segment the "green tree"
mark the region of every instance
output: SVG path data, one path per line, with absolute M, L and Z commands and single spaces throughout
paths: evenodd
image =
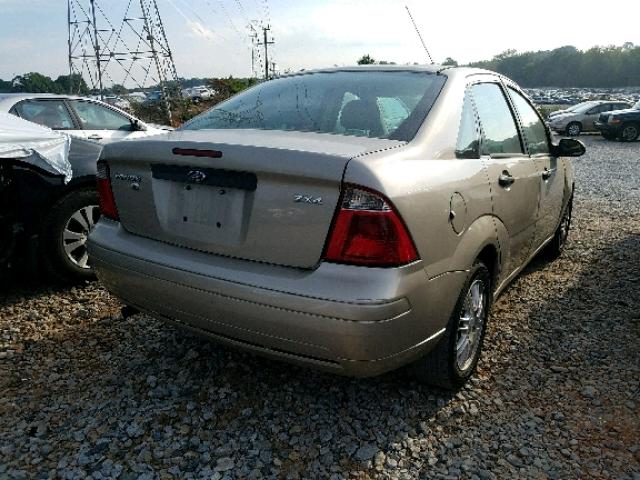
M 54 83 L 58 86 L 59 91 L 62 93 L 70 93 L 84 95 L 89 93 L 89 89 L 86 83 L 83 78 L 81 74 L 73 74 L 69 75 L 61 75 L 56 79 Z
M 125 95 L 128 93 L 128 89 L 126 88 L 122 85 L 118 84 L 114 84 L 110 89 L 111 92 L 116 95 Z
M 12 91 L 12 82 L 10 81 L 5 81 L 1 79 L 0 80 L 0 93 L 8 93 Z
M 17 76 L 12 80 L 12 90 L 15 92 L 44 93 L 61 93 L 60 87 L 49 77 L 36 72 L 32 72 Z
M 447 57 L 443 63 L 442 64 L 442 65 L 447 66 L 458 66 L 458 62 L 452 58 L 451 57 Z
M 374 64 L 377 62 L 368 54 L 364 55 L 357 61 L 358 66 L 359 65 L 367 65 Z

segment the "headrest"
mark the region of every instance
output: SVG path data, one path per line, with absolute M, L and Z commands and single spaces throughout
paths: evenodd
M 340 122 L 345 129 L 350 130 L 357 130 L 368 131 L 370 136 L 376 136 L 382 134 L 382 127 L 380 117 L 380 112 L 375 101 L 358 99 L 352 101 L 345 105 L 341 113 Z

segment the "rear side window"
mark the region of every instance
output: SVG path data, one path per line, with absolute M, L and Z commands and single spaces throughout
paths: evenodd
M 476 159 L 480 157 L 480 133 L 474 108 L 470 93 L 465 94 L 458 139 L 456 147 L 456 157 L 464 159 Z
M 514 118 L 501 88 L 497 83 L 485 83 L 472 85 L 472 93 L 484 135 L 483 154 L 494 155 L 515 155 L 523 153 L 522 147 Z
M 183 125 L 182 130 L 219 129 L 259 129 L 325 133 L 409 141 L 414 137 L 438 95 L 445 81 L 445 77 L 427 72 L 401 71 L 339 71 L 296 75 L 264 82 L 212 108 Z
M 85 130 L 122 130 L 131 131 L 131 121 L 126 117 L 111 109 L 92 102 L 80 100 L 69 100 L 75 110 Z
M 27 100 L 18 104 L 14 108 L 18 115 L 23 119 L 57 130 L 63 130 L 74 129 L 74 125 L 70 115 L 64 103 L 60 100 Z
M 531 155 L 540 154 L 549 154 L 549 146 L 546 128 L 536 111 L 520 93 L 509 87 L 509 94 L 519 114 L 526 142 Z

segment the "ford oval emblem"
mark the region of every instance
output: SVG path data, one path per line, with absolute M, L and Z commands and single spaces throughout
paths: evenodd
M 207 177 L 207 176 L 204 172 L 197 170 L 193 170 L 188 173 L 188 177 L 191 182 L 196 183 L 200 183 L 204 182 Z

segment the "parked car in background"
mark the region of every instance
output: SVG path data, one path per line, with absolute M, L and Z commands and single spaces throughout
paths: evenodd
M 147 104 L 151 104 L 162 101 L 163 96 L 162 91 L 158 90 L 156 91 L 152 91 L 148 93 L 147 94 L 145 99 L 143 103 Z
M 74 281 L 93 278 L 86 246 L 87 235 L 99 217 L 98 197 L 96 190 L 96 167 L 102 145 L 92 141 L 68 137 L 63 134 L 7 114 L 0 113 L 0 270 L 19 255 L 32 260 L 31 264 L 41 263 L 48 272 L 61 279 Z
M 183 98 L 188 98 L 195 101 L 207 100 L 213 97 L 214 93 L 213 91 L 205 86 L 198 86 L 194 87 L 188 88 L 182 90 L 182 94 Z
M 127 100 L 131 103 L 142 103 L 146 100 L 147 96 L 144 92 L 129 92 L 126 96 Z
M 92 140 L 105 144 L 114 141 L 160 134 L 166 132 L 160 128 L 150 125 L 111 105 L 97 100 L 82 97 L 32 93 L 0 94 L 0 112 L 7 112 L 29 121 L 43 125 L 52 129 L 66 132 L 73 137 Z
M 552 144 L 550 133 L 536 109 L 515 83 L 490 71 L 466 68 L 374 66 L 299 73 L 260 84 L 203 113 L 168 135 L 106 145 L 97 171 L 103 216 L 90 236 L 89 249 L 99 280 L 126 304 L 228 344 L 284 360 L 357 376 L 375 375 L 410 363 L 419 379 L 447 388 L 458 387 L 470 377 L 478 360 L 492 299 L 543 249 L 557 256 L 567 240 L 572 208 L 573 169 L 568 157 L 584 154 L 584 145 L 571 138 Z
M 552 130 L 563 133 L 570 136 L 577 136 L 583 132 L 596 132 L 595 123 L 598 119 L 600 114 L 611 111 L 629 108 L 630 104 L 620 101 L 599 101 L 593 101 L 585 102 L 559 114 L 549 116 L 548 123 Z
M 577 109 L 581 109 L 587 106 L 595 106 L 596 101 L 585 101 L 587 102 L 582 102 L 571 106 L 565 109 L 557 110 L 552 112 L 548 115 L 548 119 L 551 119 L 557 116 L 564 115 L 572 112 Z
M 605 138 L 610 140 L 619 139 L 626 141 L 636 141 L 640 136 L 640 99 L 632 108 L 604 113 L 600 115 L 599 119 L 595 124 L 595 128 L 602 133 Z

